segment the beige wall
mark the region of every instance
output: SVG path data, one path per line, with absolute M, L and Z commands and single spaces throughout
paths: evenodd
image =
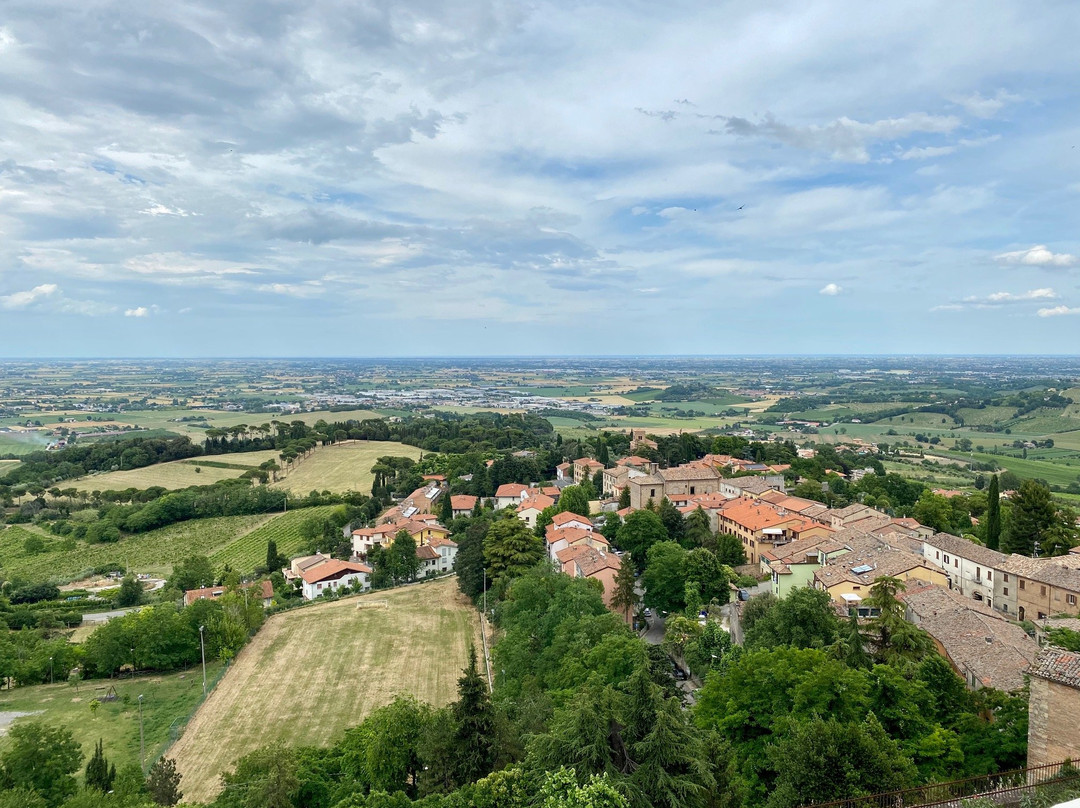
M 1077 760 L 1080 756 L 1080 732 L 1076 731 L 1080 723 L 1080 690 L 1033 676 L 1030 680 L 1028 766 L 1059 762 L 1066 759 Z

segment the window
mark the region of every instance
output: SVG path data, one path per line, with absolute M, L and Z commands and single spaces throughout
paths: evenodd
M 1046 587 L 1044 586 L 1040 586 L 1040 595 L 1044 597 L 1046 596 Z
M 954 559 L 953 564 L 954 562 L 954 568 L 958 568 L 958 559 Z
M 950 561 L 948 554 L 945 554 L 943 560 L 945 565 L 947 565 Z
M 935 558 L 936 560 L 940 560 L 940 553 L 939 551 L 935 551 Z
M 689 492 L 691 496 L 695 494 L 695 486 L 690 486 Z
M 1009 588 L 1007 587 L 1003 587 L 1003 595 L 1008 597 L 1009 593 Z
M 976 571 L 976 579 L 981 579 L 982 576 L 981 572 L 981 568 L 977 566 Z
M 988 569 L 986 573 L 986 577 L 988 581 L 992 581 L 992 570 Z
M 1019 579 L 1019 589 L 1021 590 L 1025 590 L 1026 588 L 1025 584 L 1026 584 L 1025 580 L 1023 579 Z
M 1009 576 L 1007 573 L 1003 573 L 1003 579 L 1004 583 L 1009 583 Z
M 853 585 L 853 591 L 856 591 L 861 590 L 861 586 L 857 585 Z
M 1077 596 L 1072 594 L 1066 594 L 1066 603 L 1071 606 L 1077 606 Z
M 655 497 L 656 493 L 656 489 L 654 488 L 652 489 L 650 489 L 650 495 L 651 497 Z

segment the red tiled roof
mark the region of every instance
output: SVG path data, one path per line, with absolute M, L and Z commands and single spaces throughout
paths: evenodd
M 499 486 L 496 492 L 496 497 L 518 497 L 527 490 L 527 486 L 515 483 L 507 483 Z
M 569 511 L 565 511 L 554 516 L 551 523 L 556 527 L 561 527 L 572 521 L 577 521 L 587 525 L 593 525 L 593 522 L 587 517 L 579 515 Z
M 310 570 L 305 571 L 301 576 L 306 583 L 314 583 L 352 573 L 364 573 L 371 574 L 371 568 L 363 564 L 332 559 Z

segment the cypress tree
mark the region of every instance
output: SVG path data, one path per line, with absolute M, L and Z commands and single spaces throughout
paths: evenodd
M 455 734 L 455 747 L 458 751 L 458 782 L 462 784 L 474 782 L 490 773 L 493 769 L 496 757 L 495 740 L 495 716 L 485 681 L 478 671 L 475 647 L 470 647 L 468 667 L 458 682 L 459 700 L 453 704 L 452 711 L 457 727 Z
M 628 486 L 624 486 L 620 493 L 619 502 L 619 509 L 624 509 L 630 507 L 631 501 L 630 492 Z
M 440 514 L 440 520 L 444 526 L 449 526 L 453 519 L 453 510 L 450 493 L 447 490 L 442 493 L 443 499 Z
M 103 753 L 103 741 L 99 739 L 93 755 L 87 764 L 85 772 L 85 783 L 87 787 L 106 793 L 111 790 L 113 781 L 115 777 L 115 768 L 110 767 Z
M 986 515 L 986 546 L 991 549 L 998 550 L 1000 542 L 1001 522 L 999 484 L 998 475 L 992 474 L 987 491 L 988 503 Z

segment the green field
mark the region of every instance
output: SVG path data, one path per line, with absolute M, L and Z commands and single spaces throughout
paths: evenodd
M 217 564 L 229 563 L 236 569 L 248 572 L 265 561 L 267 538 L 280 538 L 279 551 L 286 554 L 300 545 L 298 526 L 304 519 L 325 517 L 334 506 L 320 506 L 315 508 L 301 509 L 284 514 L 219 517 L 181 522 L 141 534 L 126 536 L 114 544 L 89 544 L 79 539 L 72 550 L 65 549 L 65 539 L 48 534 L 35 527 L 15 525 L 0 531 L 0 565 L 7 575 L 20 575 L 35 580 L 71 581 L 88 570 L 111 563 L 120 563 L 132 571 L 168 575 L 174 563 L 192 555 L 207 555 Z M 31 555 L 25 552 L 24 542 L 32 534 L 45 540 L 45 552 Z
M 308 520 L 325 518 L 336 506 L 317 506 L 317 507 L 293 510 L 269 520 L 256 529 L 239 535 L 229 543 L 210 554 L 210 559 L 215 569 L 221 569 L 227 564 L 233 569 L 243 573 L 253 572 L 256 566 L 265 564 L 267 544 L 270 540 L 275 541 L 278 552 L 288 558 L 303 553 L 307 541 L 301 534 L 301 526 Z
M 308 457 L 295 464 L 285 477 L 272 485 L 299 494 L 328 490 L 337 493 L 352 491 L 369 493 L 374 480 L 371 470 L 379 456 L 400 456 L 418 459 L 422 451 L 417 447 L 394 442 L 364 441 L 353 441 L 319 448 Z
M 1080 479 L 1080 466 L 1074 466 L 1070 467 L 1054 463 L 1029 459 L 1016 458 L 1005 455 L 998 455 L 975 452 L 973 456 L 976 461 L 985 462 L 994 461 L 1001 467 L 1012 471 L 1024 479 L 1041 479 L 1052 485 L 1065 486 Z M 967 459 L 966 455 L 954 455 L 961 459 Z
M 176 674 L 116 680 L 86 680 L 77 688 L 68 682 L 20 688 L 0 693 L 0 712 L 40 713 L 15 720 L 20 722 L 39 721 L 68 728 L 82 747 L 85 763 L 93 753 L 95 744 L 101 738 L 107 759 L 119 769 L 128 763 L 139 763 L 140 748 L 138 696 L 143 695 L 143 729 L 148 761 L 169 737 L 171 725 L 186 718 L 197 705 L 202 693 L 202 673 L 200 667 Z M 114 684 L 119 700 L 103 703 L 92 713 L 88 702 L 103 698 L 110 684 Z M 208 678 L 217 674 L 221 663 L 207 662 Z
M 239 477 L 247 469 L 255 468 L 266 460 L 277 460 L 280 454 L 276 449 L 256 452 L 208 456 L 205 464 L 192 460 L 180 460 L 157 464 L 132 470 L 116 471 L 87 476 L 69 483 L 65 482 L 62 487 L 73 487 L 81 491 L 125 490 L 129 488 L 142 489 L 158 486 L 170 489 L 176 489 L 200 485 L 208 485 L 221 480 Z M 234 468 L 220 468 L 219 463 L 234 466 Z
M 183 776 L 181 787 L 189 801 L 209 801 L 220 787 L 220 774 L 232 767 L 235 760 L 261 746 L 277 742 L 321 746 L 339 739 L 344 730 L 359 723 L 368 713 L 403 693 L 435 705 L 443 705 L 455 698 L 458 677 L 466 664 L 469 646 L 480 647 L 476 609 L 460 594 L 454 577 L 435 581 L 285 612 L 271 617 L 239 656 L 219 685 L 198 711 L 177 743 L 169 751 Z

